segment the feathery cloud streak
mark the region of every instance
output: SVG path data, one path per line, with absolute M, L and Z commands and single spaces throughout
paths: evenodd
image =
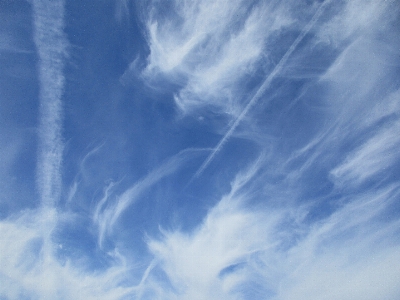
M 67 41 L 63 32 L 64 24 L 64 1 L 58 1 L 34 0 L 33 4 L 35 33 L 34 38 L 39 57 L 40 99 L 40 115 L 39 136 L 40 140 L 37 179 L 41 200 L 43 206 L 52 206 L 58 201 L 61 194 L 61 168 L 63 147 L 61 130 L 62 126 L 62 96 L 64 88 L 65 79 L 63 74 L 64 62 L 67 52 Z
M 254 73 L 256 69 L 255 64 L 263 54 L 264 45 L 267 38 L 289 25 L 292 21 L 285 11 L 286 8 L 272 3 L 254 3 L 246 1 L 193 1 L 189 2 L 173 1 L 170 6 L 176 12 L 163 17 L 162 7 L 152 6 L 147 23 L 150 52 L 148 63 L 143 75 L 150 83 L 160 77 L 167 78 L 182 88 L 175 95 L 175 101 L 182 112 L 186 114 L 200 108 L 211 107 L 223 113 L 234 116 L 239 114 L 241 99 L 235 95 L 241 93 L 242 84 L 240 82 L 246 75 Z
M 304 212 L 308 210 L 301 207 L 295 208 L 276 209 L 270 208 L 270 212 L 253 210 L 242 206 L 248 199 L 246 186 L 258 174 L 251 168 L 248 175 L 243 174 L 232 185 L 232 192 L 227 195 L 211 210 L 202 224 L 191 233 L 173 232 L 165 232 L 164 240 L 151 240 L 148 245 L 160 262 L 160 268 L 167 274 L 171 285 L 169 289 L 174 292 L 178 300 L 191 298 L 200 299 L 251 299 L 255 297 L 266 297 L 270 299 L 304 299 L 308 297 L 334 299 L 338 297 L 345 299 L 372 299 L 376 296 L 395 297 L 400 291 L 396 281 L 400 276 L 400 268 L 392 266 L 400 250 L 399 244 L 390 237 L 399 233 L 399 223 L 396 219 L 387 223 L 380 220 L 383 213 L 392 206 L 399 196 L 400 188 L 398 184 L 372 193 L 360 194 L 327 218 L 307 226 Z
M 187 149 L 172 157 L 158 167 L 125 191 L 119 196 L 117 198 L 114 203 L 109 203 L 111 194 L 110 191 L 114 184 L 110 184 L 106 189 L 103 197 L 97 205 L 93 214 L 93 222 L 99 227 L 98 240 L 99 246 L 102 247 L 103 242 L 107 234 L 112 234 L 114 226 L 123 212 L 131 205 L 138 200 L 142 194 L 153 186 L 159 181 L 175 172 L 182 166 L 198 154 L 203 150 L 197 150 Z
M 282 69 L 285 64 L 290 56 L 313 26 L 320 16 L 323 11 L 324 7 L 329 4 L 330 1 L 324 1 L 320 6 L 310 21 L 303 29 L 300 34 L 286 52 L 259 88 L 254 96 L 253 96 L 245 107 L 226 133 L 219 142 L 215 148 L 207 158 L 196 172 L 194 178 L 198 177 L 207 167 L 211 162 L 217 153 L 221 150 L 224 145 L 232 135 L 237 127 L 246 115 L 251 108 L 257 103 L 268 88 L 273 80 Z

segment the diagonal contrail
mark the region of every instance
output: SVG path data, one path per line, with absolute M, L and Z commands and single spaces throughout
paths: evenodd
M 37 50 L 39 58 L 38 68 L 40 83 L 40 108 L 39 131 L 39 149 L 37 167 L 37 187 L 40 194 L 42 207 L 52 208 L 60 198 L 61 190 L 61 168 L 63 147 L 61 130 L 62 124 L 62 96 L 65 79 L 63 74 L 64 62 L 67 50 L 67 41 L 63 32 L 64 22 L 64 0 L 33 0 L 34 27 L 34 40 Z
M 272 71 L 265 80 L 256 93 L 250 100 L 241 113 L 211 153 L 203 163 L 194 175 L 192 179 L 199 177 L 202 173 L 208 166 L 214 158 L 217 153 L 221 150 L 224 145 L 232 135 L 235 130 L 245 116 L 248 112 L 258 101 L 269 86 L 278 73 L 280 72 L 290 56 L 299 44 L 314 25 L 323 12 L 325 7 L 332 0 L 329 0 L 322 3 L 309 22 L 308 22 L 299 35 L 286 52 Z

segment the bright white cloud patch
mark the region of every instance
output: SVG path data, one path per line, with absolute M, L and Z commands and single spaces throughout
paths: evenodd
M 156 5 L 148 21 L 150 53 L 149 62 L 144 75 L 151 78 L 160 74 L 174 80 L 183 87 L 174 96 L 176 104 L 184 113 L 188 113 L 197 108 L 201 108 L 206 105 L 214 107 L 229 115 L 238 116 L 241 100 L 237 95 L 241 93 L 242 86 L 240 81 L 254 73 L 258 69 L 255 65 L 265 54 L 266 42 L 269 37 L 290 25 L 292 21 L 285 8 L 273 4 L 259 3 L 254 4 L 244 1 L 197 1 L 187 2 L 175 1 L 172 5 L 177 13 L 157 18 L 163 12 L 158 10 Z
M 396 261 L 400 247 L 391 237 L 399 233 L 399 222 L 395 220 L 390 222 L 383 222 L 379 219 L 399 195 L 400 186 L 396 185 L 385 190 L 360 195 L 325 219 L 310 225 L 306 225 L 305 219 L 298 219 L 295 214 L 288 209 L 276 210 L 271 209 L 267 212 L 251 211 L 237 205 L 244 199 L 240 192 L 233 192 L 227 195 L 213 208 L 200 226 L 191 233 L 166 232 L 160 241 L 152 240 L 149 244 L 150 249 L 158 259 L 161 268 L 167 275 L 178 299 L 212 299 L 220 297 L 227 299 L 243 299 L 268 295 L 268 299 L 304 299 L 308 297 L 334 299 L 338 297 L 345 299 L 373 299 L 379 295 L 389 299 L 398 295 L 400 288 L 396 283 L 400 276 L 400 269 Z M 247 180 L 254 179 L 250 175 Z M 291 239 L 297 235 L 298 239 Z
M 46 249 L 46 237 L 42 233 L 48 229 L 48 223 L 44 222 L 53 212 L 45 210 L 41 212 L 33 211 L 27 211 L 21 216 L 8 220 L 2 221 L 0 225 L 0 232 L 2 237 L 0 263 L 2 284 L 0 288 L 0 295 L 6 299 L 95 299 L 118 299 L 136 290 L 132 287 L 124 287 L 120 286 L 122 279 L 126 274 L 126 268 L 122 263 L 118 262 L 106 271 L 101 273 L 89 272 L 78 262 L 68 261 L 62 264 L 55 254 L 60 246 L 55 243 L 51 244 L 51 249 Z

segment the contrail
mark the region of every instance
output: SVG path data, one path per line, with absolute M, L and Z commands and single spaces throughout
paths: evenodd
M 329 0 L 322 3 L 312 18 L 304 28 L 272 71 L 265 80 L 256 93 L 250 100 L 241 113 L 211 153 L 203 163 L 194 175 L 193 178 L 199 177 L 202 173 L 208 166 L 214 158 L 217 153 L 222 149 L 224 145 L 232 135 L 235 130 L 245 116 L 248 112 L 257 102 L 261 97 L 265 91 L 270 85 L 272 81 L 276 76 L 280 72 L 290 56 L 297 47 L 299 43 L 303 40 L 304 36 L 309 32 L 323 12 L 325 6 L 332 0 Z
M 34 27 L 34 40 L 37 50 L 39 58 L 38 68 L 40 83 L 40 109 L 39 132 L 39 150 L 37 168 L 37 187 L 40 194 L 41 203 L 44 208 L 52 208 L 59 199 L 61 192 L 61 168 L 63 147 L 61 130 L 62 124 L 62 96 L 65 79 L 63 74 L 64 62 L 67 51 L 67 41 L 63 32 L 64 22 L 64 1 L 60 0 L 33 0 Z

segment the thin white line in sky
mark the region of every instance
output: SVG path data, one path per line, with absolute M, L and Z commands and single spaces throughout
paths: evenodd
M 293 53 L 299 44 L 314 25 L 323 12 L 324 8 L 331 0 L 329 0 L 322 3 L 312 18 L 304 28 L 296 39 L 292 44 L 278 63 L 259 88 L 254 96 L 250 100 L 243 110 L 229 129 L 222 138 L 214 149 L 200 167 L 194 175 L 193 179 L 199 177 L 212 161 L 217 153 L 222 149 L 224 145 L 230 138 L 237 127 L 248 112 L 258 101 L 266 90 L 270 85 L 272 81 L 281 70 L 286 63 L 291 54 Z

